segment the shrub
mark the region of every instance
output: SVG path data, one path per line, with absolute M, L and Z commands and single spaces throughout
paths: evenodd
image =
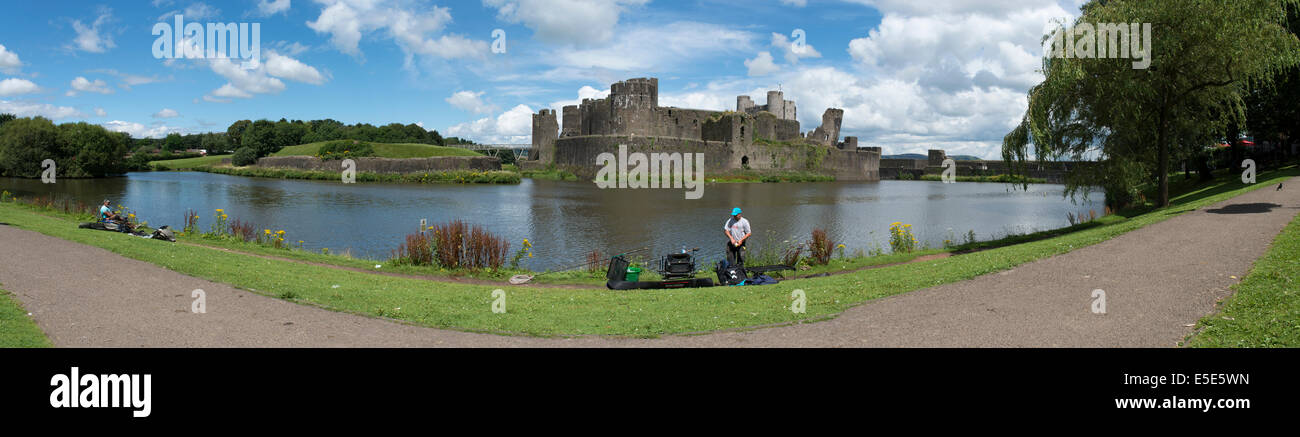
M 324 160 L 337 160 L 353 158 L 374 156 L 374 150 L 372 145 L 366 142 L 342 140 L 343 141 L 331 141 L 321 146 L 318 150 L 315 156 Z
M 812 235 L 812 240 L 808 241 L 809 254 L 811 263 L 815 265 L 824 265 L 828 264 L 833 252 L 835 246 L 824 229 L 818 228 L 814 228 Z
M 890 225 L 890 243 L 893 253 L 908 253 L 917 249 L 918 242 L 911 230 L 912 225 L 899 222 L 895 222 Z
M 231 158 L 232 165 L 237 166 L 246 166 L 255 164 L 258 157 L 256 152 L 253 148 L 247 147 L 239 147 Z
M 432 237 L 422 232 L 407 235 L 404 242 L 393 252 L 392 261 L 399 264 L 407 264 L 419 266 L 434 264 L 434 250 Z
M 444 224 L 432 226 L 435 246 L 434 257 L 441 267 L 452 269 L 462 268 L 475 269 L 489 268 L 495 270 L 501 268 L 510 244 L 502 237 L 498 237 L 479 226 L 470 227 L 461 220 L 454 220 Z

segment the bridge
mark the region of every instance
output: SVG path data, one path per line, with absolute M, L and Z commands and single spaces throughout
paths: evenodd
M 526 159 L 531 149 L 531 144 L 454 144 L 447 147 L 454 147 L 481 152 L 488 156 L 492 156 L 500 158 L 504 153 L 512 153 L 517 160 Z

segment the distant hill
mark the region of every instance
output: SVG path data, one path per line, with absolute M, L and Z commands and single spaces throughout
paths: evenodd
M 887 155 L 882 156 L 882 159 L 928 159 L 928 156 L 920 154 L 908 153 L 909 154 Z
M 888 155 L 882 156 L 882 159 L 905 159 L 922 160 L 929 159 L 927 155 L 912 153 L 906 153 L 908 154 Z M 979 157 L 968 155 L 951 155 L 950 158 L 956 161 L 961 161 L 982 160 Z

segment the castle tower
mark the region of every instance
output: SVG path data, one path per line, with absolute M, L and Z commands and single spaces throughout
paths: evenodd
M 581 135 L 582 127 L 582 115 L 577 105 L 570 105 L 562 107 L 562 130 L 560 136 L 563 137 L 577 136 Z
M 822 125 L 810 132 L 807 137 L 808 140 L 816 143 L 831 147 L 836 147 L 839 142 L 839 135 L 843 117 L 843 110 L 835 108 L 828 108 L 824 113 L 822 117 Z
M 785 118 L 786 111 L 785 108 L 785 101 L 783 97 L 783 92 L 779 91 L 767 91 L 767 110 L 779 118 Z
M 750 96 L 742 95 L 737 97 L 737 101 L 736 112 L 743 113 L 751 113 L 755 105 Z
M 530 158 L 545 163 L 553 163 L 555 158 L 555 143 L 558 138 L 559 127 L 554 109 L 543 109 L 532 115 L 532 151 L 530 151 Z
M 611 117 L 608 121 L 612 131 L 608 134 L 633 135 L 654 135 L 657 118 L 654 109 L 658 107 L 658 83 L 657 78 L 636 78 L 612 84 L 609 98 Z

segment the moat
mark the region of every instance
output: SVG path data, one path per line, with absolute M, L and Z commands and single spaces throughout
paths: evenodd
M 814 227 L 824 227 L 835 241 L 846 245 L 849 254 L 858 249 L 888 248 L 888 225 L 896 221 L 912 224 L 917 237 L 935 247 L 951 237 L 959 241 L 972 229 L 979 240 L 1068 226 L 1067 213 L 1102 212 L 1103 195 L 1094 192 L 1087 202 L 1061 198 L 1061 185 L 1035 184 L 1022 191 L 1001 183 L 943 183 L 915 181 L 845 182 L 782 184 L 709 184 L 700 200 L 684 200 L 681 190 L 601 190 L 592 183 L 525 179 L 520 185 L 472 185 L 344 184 L 329 182 L 248 178 L 193 172 L 132 173 L 120 178 L 85 180 L 62 179 L 49 186 L 37 180 L 0 178 L 0 187 L 18 195 L 77 199 L 93 206 L 106 198 L 128 207 L 152 225 L 181 226 L 185 209 L 198 210 L 201 229 L 208 229 L 214 209 L 222 207 L 229 216 L 275 230 L 285 230 L 291 244 L 303 239 L 305 248 L 316 251 L 323 248 L 360 257 L 386 258 L 407 233 L 416 232 L 421 218 L 433 223 L 459 218 L 483 226 L 511 241 L 512 253 L 526 237 L 533 243 L 535 256 L 524 265 L 537 271 L 580 264 L 590 250 L 612 253 L 648 246 L 657 254 L 698 246 L 706 259 L 719 259 L 724 240 L 721 227 L 731 206 L 741 206 L 755 229 L 754 243 L 763 243 L 771 231 L 779 240 L 806 241 Z

